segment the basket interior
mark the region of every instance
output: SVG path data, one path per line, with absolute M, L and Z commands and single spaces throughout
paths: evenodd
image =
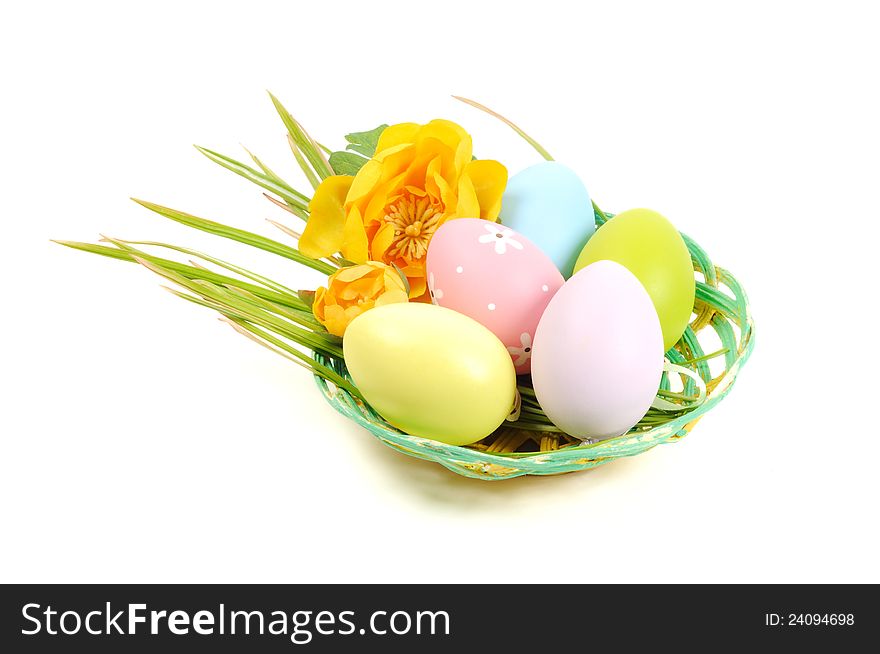
M 686 435 L 702 415 L 718 403 L 730 390 L 738 372 L 749 356 L 753 346 L 753 325 L 745 292 L 731 273 L 714 265 L 702 248 L 690 238 L 682 234 L 691 255 L 697 277 L 693 318 L 679 342 L 665 354 L 668 361 L 693 369 L 707 384 L 707 400 L 694 408 L 669 413 L 668 417 L 645 419 L 624 435 L 594 443 L 586 443 L 551 428 L 545 430 L 521 429 L 508 423 L 483 440 L 469 446 L 455 446 L 403 433 L 390 425 L 367 404 L 316 375 L 317 385 L 329 403 L 339 412 L 367 429 L 385 444 L 411 456 L 436 462 L 461 475 L 484 479 L 503 479 L 527 474 L 538 475 L 556 474 L 591 468 L 620 457 L 636 455 L 661 443 L 675 441 Z M 677 389 L 665 372 L 660 387 L 666 390 L 680 390 L 687 395 L 693 395 L 697 387 L 689 377 Z M 348 378 L 344 360 L 314 354 L 317 360 Z M 530 382 L 527 377 L 518 379 L 521 393 L 528 393 Z M 614 216 L 596 214 L 597 226 Z M 701 358 L 721 350 L 723 354 L 707 359 Z

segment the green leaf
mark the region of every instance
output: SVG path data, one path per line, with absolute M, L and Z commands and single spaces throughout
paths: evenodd
M 300 290 L 296 292 L 300 300 L 306 305 L 309 310 L 312 310 L 313 305 L 316 293 L 315 291 L 307 290 Z
M 169 270 L 189 279 L 198 279 L 212 282 L 219 285 L 235 285 L 250 292 L 259 297 L 294 309 L 305 310 L 308 309 L 299 297 L 283 294 L 241 281 L 235 278 L 198 267 L 180 263 L 172 260 L 154 256 L 130 248 L 129 250 L 124 250 L 113 247 L 89 243 L 71 241 L 57 240 L 56 243 L 74 249 L 124 261 L 136 263 L 136 257 L 143 259 Z
M 370 160 L 353 152 L 339 151 L 332 153 L 329 158 L 329 162 L 335 174 L 340 175 L 348 175 L 353 176 Z
M 258 306 L 289 319 L 312 330 L 325 333 L 326 329 L 315 318 L 310 307 L 288 306 L 297 302 L 296 292 L 276 282 L 238 266 L 190 249 L 157 242 L 137 242 L 106 238 L 105 240 L 134 255 L 135 262 L 139 256 L 142 260 L 147 253 L 133 247 L 133 245 L 144 245 L 162 247 L 200 258 L 261 284 L 285 298 L 285 302 L 279 302 L 261 292 L 254 293 L 251 284 L 235 280 L 223 281 L 218 284 L 246 298 Z
M 205 219 L 149 202 L 132 198 L 137 203 L 165 217 L 190 227 L 243 243 L 284 257 L 328 275 L 336 271 L 335 267 L 325 262 L 309 258 L 304 255 L 297 249 L 260 235 Z
M 362 132 L 353 132 L 344 137 L 349 144 L 346 149 L 356 152 L 370 159 L 375 153 L 378 143 L 379 138 L 384 131 L 389 125 L 383 124 L 371 130 Z
M 135 241 L 108 238 L 104 239 L 123 249 L 131 250 L 138 254 L 144 253 L 131 247 L 135 245 L 159 247 L 202 259 L 260 284 L 280 294 L 291 296 L 297 294 L 293 290 L 266 277 L 253 272 L 240 266 L 227 262 L 195 250 L 161 242 L 149 241 Z
M 388 125 L 383 124 L 371 130 L 347 134 L 345 138 L 348 143 L 345 151 L 336 151 L 331 154 L 329 160 L 331 166 L 336 174 L 354 176 L 360 169 L 375 153 L 379 138 Z
M 295 325 L 284 317 L 279 316 L 247 298 L 235 293 L 228 288 L 219 286 L 203 280 L 190 280 L 167 269 L 136 256 L 136 261 L 157 274 L 185 288 L 215 305 L 215 309 L 226 316 L 245 320 L 272 331 L 312 350 L 322 352 L 334 357 L 342 358 L 343 352 L 334 336 L 324 333 L 317 333 L 310 329 L 304 329 Z
M 318 362 L 281 340 L 251 324 L 234 318 L 229 318 L 230 323 L 239 332 L 274 352 L 291 360 L 307 368 L 358 398 L 363 399 L 362 393 L 349 381 L 330 368 Z M 198 299 L 184 294 L 180 294 L 183 298 L 198 302 Z
M 292 153 L 298 165 L 314 190 L 316 190 L 320 184 L 321 181 L 316 173 L 304 156 L 301 150 L 294 142 L 288 133 L 287 139 Z
M 293 143 L 300 150 L 319 177 L 323 179 L 334 173 L 315 140 L 310 137 L 300 125 L 273 94 L 269 93 L 270 98 L 276 110 L 283 122 Z
M 265 164 L 254 154 L 244 146 L 242 146 L 245 151 L 259 168 L 263 171 L 263 173 L 276 182 L 291 188 L 284 180 Z
M 293 310 L 276 303 L 264 300 L 245 290 L 232 285 L 225 285 L 226 289 L 257 307 L 292 321 L 316 333 L 329 342 L 341 346 L 341 339 L 335 335 L 331 335 L 317 320 L 311 311 L 305 311 Z
M 271 176 L 226 156 L 199 146 L 194 146 L 197 150 L 216 163 L 267 190 L 279 196 L 287 202 L 299 217 L 306 219 L 308 215 L 307 213 L 309 198 L 300 192 L 295 190 L 276 176 Z

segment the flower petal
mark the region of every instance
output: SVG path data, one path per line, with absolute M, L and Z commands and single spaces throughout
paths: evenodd
M 429 169 L 442 175 L 451 181 L 458 178 L 458 171 L 455 167 L 455 150 L 447 144 L 435 138 L 427 138 L 419 141 L 415 154 L 407 171 L 406 184 L 422 184 L 428 174 Z
M 505 190 L 508 178 L 507 168 L 498 162 L 493 160 L 475 160 L 467 164 L 462 175 L 469 177 L 471 181 L 479 202 L 480 208 L 479 217 L 494 221 L 498 218 L 501 207 L 502 196 Z
M 470 177 L 466 176 L 459 177 L 458 188 L 458 200 L 456 212 L 456 216 L 460 218 L 480 218 L 480 204 L 472 182 Z
M 374 270 L 368 264 L 362 264 L 358 265 L 345 267 L 333 274 L 331 282 L 339 282 L 348 283 L 353 282 L 363 277 Z
M 379 290 L 375 288 L 376 278 L 365 277 L 346 284 L 337 291 L 337 298 L 344 303 L 347 302 L 356 301 L 361 298 L 370 297 Z M 381 288 L 381 281 L 379 285 Z
M 401 123 L 387 127 L 380 136 L 377 143 L 376 153 L 380 153 L 389 148 L 401 144 L 414 142 L 417 134 L 421 127 L 418 123 Z
M 415 277 L 406 276 L 410 285 L 410 290 L 409 297 L 411 301 L 426 302 L 432 302 L 428 293 L 427 284 L 424 276 L 424 272 L 423 270 L 421 276 Z
M 397 154 L 413 147 L 413 143 L 401 143 L 377 152 L 372 158 L 377 161 L 384 162 L 393 155 Z
M 426 182 L 426 187 L 430 190 L 436 188 L 439 193 L 440 201 L 445 211 L 449 213 L 453 212 L 457 204 L 457 198 L 451 186 L 439 173 L 434 173 L 431 178 L 434 183 L 429 186 Z
M 374 159 L 381 164 L 382 171 L 380 181 L 385 182 L 407 171 L 413 160 L 416 154 L 414 145 L 408 144 L 404 144 L 387 150 L 381 155 L 379 155 Z
M 400 272 L 396 269 L 389 266 L 384 273 L 384 282 L 386 290 L 397 290 L 406 293 L 406 287 Z
M 372 308 L 373 308 L 373 301 L 369 300 L 362 304 L 353 306 L 346 307 L 344 310 L 344 314 L 346 322 L 346 325 L 364 312 Z
M 371 246 L 371 258 L 377 261 L 383 261 L 385 253 L 393 242 L 395 234 L 395 229 L 393 224 L 389 223 L 385 223 L 378 231 L 373 238 Z
M 389 290 L 378 297 L 375 301 L 375 306 L 377 307 L 389 304 L 398 303 L 403 303 L 408 301 L 408 297 L 406 292 L 402 290 Z
M 400 184 L 405 174 L 401 174 L 394 178 L 380 184 L 374 191 L 366 206 L 362 211 L 365 225 L 370 225 L 380 221 L 384 218 L 386 207 L 395 202 L 400 196 Z
M 346 319 L 344 309 L 338 305 L 333 304 L 326 307 L 325 318 L 322 322 L 330 333 L 339 336 L 343 336 L 346 327 L 349 321 Z
M 345 199 L 345 204 L 349 205 L 356 202 L 371 193 L 378 184 L 381 178 L 382 172 L 382 164 L 375 160 L 371 160 L 364 164 L 354 177 L 347 195 Z
M 428 138 L 435 138 L 444 143 L 449 145 L 455 149 L 455 165 L 456 171 L 461 171 L 472 158 L 472 140 L 470 135 L 460 126 L 452 121 L 436 118 L 423 127 L 418 136 L 420 140 Z
M 316 289 L 312 307 L 313 313 L 318 320 L 323 323 L 324 321 L 324 313 L 327 290 L 327 288 L 323 286 Z
M 338 252 L 343 247 L 345 217 L 343 204 L 354 179 L 350 176 L 332 176 L 325 179 L 318 187 L 309 205 L 310 216 L 299 242 L 299 248 L 302 253 L 311 258 L 322 258 Z
M 364 263 L 368 258 L 368 241 L 362 218 L 360 212 L 356 206 L 352 206 L 349 211 L 345 219 L 344 226 L 343 244 L 340 251 L 345 258 L 355 263 Z

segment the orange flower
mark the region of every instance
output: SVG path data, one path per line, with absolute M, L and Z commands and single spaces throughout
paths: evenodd
M 430 238 L 446 220 L 464 217 L 497 220 L 507 179 L 507 169 L 495 160 L 472 160 L 472 138 L 457 124 L 444 120 L 434 120 L 425 125 L 406 123 L 390 126 L 380 136 L 374 157 L 362 167 L 355 176 L 330 176 L 317 188 L 309 207 L 310 217 L 299 244 L 300 250 L 309 257 L 320 258 L 337 253 L 356 264 L 372 260 L 396 265 L 405 273 L 410 286 L 409 298 L 419 301 L 430 301 L 425 280 L 425 258 Z
M 345 329 L 354 318 L 375 306 L 408 301 L 406 287 L 400 274 L 392 267 L 380 262 L 369 261 L 364 264 L 343 268 L 331 275 L 328 280 L 328 288 L 322 287 L 317 289 L 313 305 L 313 312 L 317 319 L 334 335 L 343 336 Z

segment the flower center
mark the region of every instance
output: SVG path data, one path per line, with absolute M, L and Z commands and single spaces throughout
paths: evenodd
M 388 252 L 390 258 L 402 258 L 409 262 L 421 259 L 426 255 L 429 241 L 438 227 L 443 214 L 440 209 L 432 205 L 429 197 L 418 197 L 407 193 L 395 203 L 387 207 L 384 220 L 394 226 L 394 237 Z

